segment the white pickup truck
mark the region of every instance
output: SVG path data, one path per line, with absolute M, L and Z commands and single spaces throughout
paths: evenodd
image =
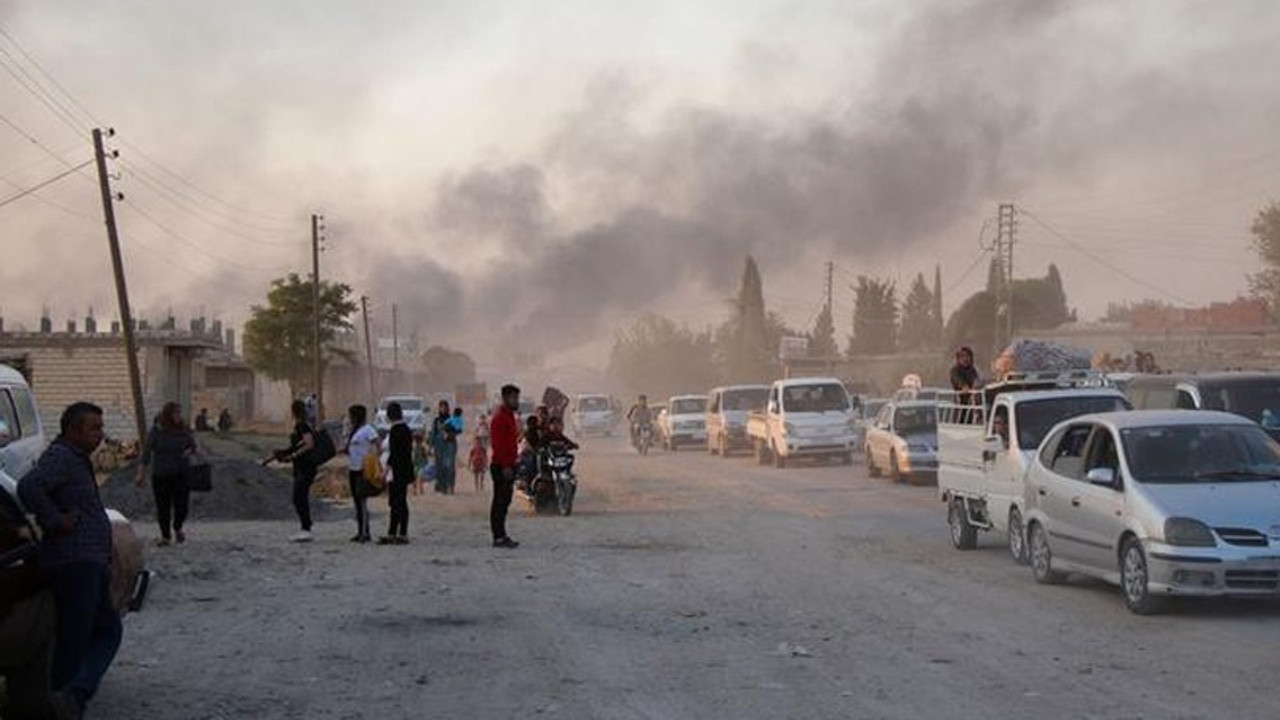
M 970 405 L 953 398 L 939 404 L 938 427 L 939 457 L 938 485 L 940 497 L 948 506 L 948 522 L 953 546 L 964 551 L 976 547 L 977 530 L 992 530 L 1006 534 L 1010 553 L 1016 562 L 1026 563 L 1027 551 L 1023 530 L 1024 476 L 1045 435 L 1059 422 L 1080 415 L 1129 409 L 1129 401 L 1100 375 L 1089 371 L 1012 374 L 974 394 Z
M 858 441 L 855 412 L 844 385 L 835 378 L 797 378 L 775 381 L 770 388 L 765 411 L 751 411 L 747 421 L 747 434 L 752 444 L 757 462 L 764 465 L 771 459 L 776 467 L 784 467 L 790 459 L 798 457 L 835 457 L 845 464 L 851 464 Z

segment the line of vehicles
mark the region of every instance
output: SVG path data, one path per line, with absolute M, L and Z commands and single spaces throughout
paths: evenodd
M 859 399 L 835 378 L 801 378 L 718 388 L 705 395 L 676 395 L 660 405 L 655 427 L 658 443 L 672 451 L 695 445 L 721 456 L 747 451 L 760 463 L 783 467 L 798 458 L 832 459 L 848 465 L 861 450 L 869 475 L 937 486 L 955 549 L 975 549 L 982 531 L 1002 536 L 1014 562 L 1029 566 L 1036 581 L 1055 584 L 1071 573 L 1099 578 L 1120 586 L 1126 605 L 1137 614 L 1156 613 L 1176 597 L 1280 596 L 1280 422 L 1280 374 L 1232 372 L 1185 375 L 1108 376 L 1084 368 L 1008 374 L 970 394 L 913 385 L 884 400 Z M 607 396 L 580 396 L 571 407 L 572 428 L 584 434 L 615 434 L 620 420 Z

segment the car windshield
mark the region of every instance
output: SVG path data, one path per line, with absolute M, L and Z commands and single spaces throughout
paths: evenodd
M 896 434 L 903 436 L 923 433 L 936 432 L 937 426 L 936 420 L 937 416 L 936 408 L 932 406 L 925 406 L 921 407 L 900 407 L 896 409 L 894 416 L 894 427 Z
M 827 412 L 831 411 L 848 412 L 850 407 L 847 393 L 840 384 L 814 384 L 792 386 L 783 388 L 783 409 L 790 412 Z
M 1225 425 L 1176 425 L 1126 429 L 1121 434 L 1129 471 L 1135 480 L 1147 483 L 1183 483 L 1274 480 L 1280 478 L 1280 446 L 1257 426 Z
M 872 400 L 864 403 L 862 410 L 862 416 L 866 419 L 871 419 L 877 416 L 884 405 L 886 401 L 882 400 Z
M 601 412 L 609 410 L 609 404 L 607 399 L 602 397 L 586 397 L 579 400 L 579 412 Z
M 671 401 L 671 414 L 676 415 L 702 414 L 706 408 L 706 400 L 701 398 L 689 398 Z
M 744 411 L 763 410 L 767 402 L 768 391 L 765 387 L 756 389 L 746 389 L 726 391 L 723 396 L 722 409 L 726 411 Z
M 1083 415 L 1126 410 L 1130 408 L 1128 401 L 1122 398 L 1111 396 L 1082 397 L 1078 396 L 1063 396 L 1065 397 L 1019 402 L 1016 407 L 1015 414 L 1017 423 L 1018 447 L 1024 450 L 1033 450 L 1039 447 L 1044 438 L 1053 427 L 1065 420 Z
M 381 406 L 384 411 L 390 403 L 394 402 L 399 404 L 404 412 L 421 412 L 423 408 L 423 401 L 419 399 L 405 398 L 392 398 L 385 401 Z
M 1238 381 L 1220 385 L 1207 384 L 1200 389 L 1203 409 L 1225 411 L 1240 415 L 1273 429 L 1280 427 L 1280 376 L 1243 381 Z

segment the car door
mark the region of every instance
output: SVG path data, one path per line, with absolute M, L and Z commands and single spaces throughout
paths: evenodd
M 1036 500 L 1056 557 L 1068 562 L 1081 563 L 1088 556 L 1081 542 L 1082 530 L 1075 525 L 1079 518 L 1072 507 L 1072 498 L 1078 498 L 1078 491 L 1083 482 L 1084 455 L 1094 427 L 1093 423 L 1080 423 L 1069 426 L 1061 435 L 1049 459 L 1047 471 L 1039 475 L 1036 489 Z
M 27 471 L 27 460 L 22 452 L 23 446 L 21 429 L 16 408 L 13 403 L 10 389 L 0 387 L 0 469 L 15 480 L 21 478 Z
M 1016 456 L 1019 452 L 1013 409 L 1007 400 L 1001 399 L 992 409 L 986 432 L 983 458 L 986 494 L 993 525 L 999 530 L 1007 530 L 1009 509 L 1015 498 L 1021 498 L 1023 479 L 1022 464 Z M 997 417 L 1003 417 L 1007 427 L 1006 438 L 997 437 L 991 430 L 992 423 Z M 994 444 L 998 448 L 994 454 L 988 456 L 986 449 Z
M 1118 566 L 1117 544 L 1124 529 L 1124 496 L 1115 435 L 1104 425 L 1098 425 L 1091 435 L 1085 457 L 1084 475 L 1069 497 L 1069 511 L 1073 517 L 1072 525 L 1077 531 L 1081 562 L 1101 573 L 1115 572 Z M 1109 468 L 1117 480 L 1109 487 L 1092 484 L 1087 478 L 1088 472 L 1099 468 Z

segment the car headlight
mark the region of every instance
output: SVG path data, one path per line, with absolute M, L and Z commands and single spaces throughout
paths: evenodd
M 1212 547 L 1217 544 L 1212 531 L 1205 523 L 1198 520 L 1182 517 L 1174 517 L 1166 520 L 1164 526 L 1164 535 L 1166 543 L 1170 545 L 1188 547 Z

